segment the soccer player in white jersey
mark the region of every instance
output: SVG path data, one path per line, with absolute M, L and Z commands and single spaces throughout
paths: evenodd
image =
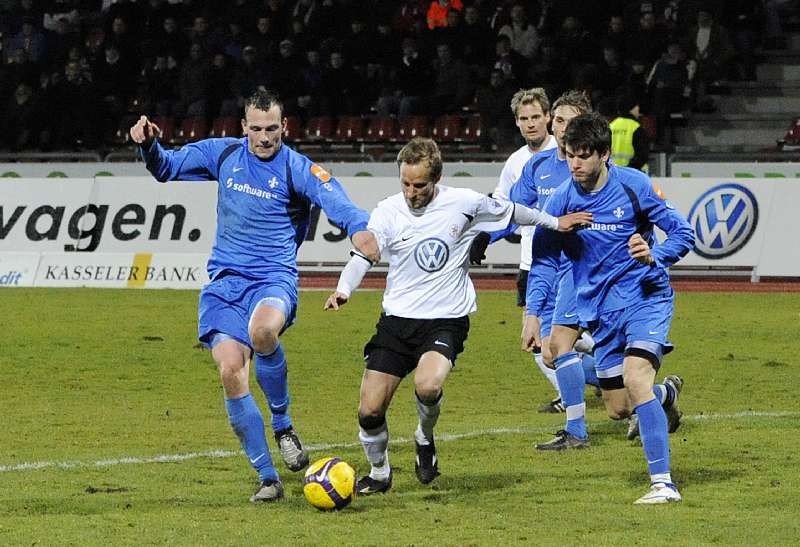
M 536 153 L 555 148 L 557 144 L 555 137 L 547 131 L 551 119 L 550 102 L 545 90 L 540 88 L 520 89 L 512 98 L 510 105 L 515 118 L 515 122 L 526 143 L 508 157 L 501 171 L 497 185 L 492 194 L 496 198 L 509 199 L 511 188 L 519 179 L 526 164 Z M 531 243 L 533 235 L 533 226 L 525 226 L 520 228 L 520 261 L 517 282 L 517 306 L 524 308 L 527 282 L 531 261 Z M 542 353 L 537 351 L 533 356 L 539 369 L 556 391 L 556 397 L 542 406 L 538 411 L 548 413 L 564 412 L 554 371 L 546 366 Z M 473 243 L 470 255 L 472 264 L 480 264 L 489 243 L 496 240 L 485 232 L 478 235 Z
M 359 437 L 371 466 L 371 473 L 358 481 L 357 492 L 361 495 L 385 492 L 391 487 L 392 475 L 388 457 L 388 430 L 385 416 L 395 391 L 404 377 L 413 371 L 419 424 L 415 433 L 417 478 L 425 485 L 439 475 L 433 431 L 440 412 L 443 384 L 466 340 L 469 327 L 468 315 L 476 310 L 476 294 L 468 273 L 470 243 L 479 232 L 502 229 L 512 221 L 522 225 L 537 225 L 565 231 L 590 222 L 591 216 L 584 213 L 569 213 L 557 218 L 509 201 L 491 198 L 471 190 L 438 185 L 442 168 L 441 156 L 435 141 L 416 137 L 398 153 L 401 192 L 381 201 L 371 214 L 368 229 L 376 235 L 381 255 L 388 258 L 389 268 L 381 315 L 376 332 L 364 349 L 366 367 L 361 384 L 359 414 Z M 373 262 L 354 250 L 342 273 L 336 291 L 326 300 L 325 309 L 337 309 L 346 302 Z

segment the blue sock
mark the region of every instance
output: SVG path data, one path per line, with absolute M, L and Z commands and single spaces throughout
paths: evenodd
M 651 477 L 655 475 L 662 475 L 670 472 L 670 455 L 667 428 L 667 421 L 665 413 L 657 399 L 653 399 L 636 407 L 635 411 L 639 418 L 640 436 Z
M 266 440 L 262 415 L 250 393 L 238 399 L 226 399 L 225 404 L 230 423 L 242 446 L 252 466 L 258 473 L 260 480 L 278 480 L 278 474 L 273 464 Z
M 257 380 L 267 399 L 271 413 L 271 424 L 273 431 L 277 432 L 292 427 L 292 421 L 288 414 L 288 408 L 290 400 L 288 389 L 287 374 L 287 362 L 280 342 L 275 351 L 269 355 L 255 353 L 255 371 Z
M 674 402 L 676 395 L 674 388 L 669 384 L 655 384 L 653 387 L 653 392 L 656 398 L 662 406 L 662 407 L 666 408 Z
M 586 385 L 591 385 L 597 387 L 599 386 L 599 380 L 595 368 L 595 359 L 593 355 L 588 353 L 583 353 L 581 359 L 582 366 Z
M 585 421 L 585 412 L 584 391 L 585 381 L 580 359 L 576 352 L 570 352 L 556 358 L 554 362 L 556 367 L 556 376 L 563 403 L 566 409 L 567 418 L 566 431 L 576 437 L 583 439 L 588 437 Z

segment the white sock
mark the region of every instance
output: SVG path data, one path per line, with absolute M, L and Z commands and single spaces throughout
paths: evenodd
M 538 367 L 542 373 L 552 385 L 558 395 L 559 399 L 561 397 L 556 376 L 555 370 L 548 368 L 545 364 L 541 353 L 536 353 L 538 354 L 534 354 L 534 359 Z
M 368 461 L 371 465 L 371 470 L 370 475 L 373 479 L 380 480 L 387 480 L 390 474 L 390 470 L 388 454 L 388 428 L 385 422 L 382 426 L 373 430 L 368 431 L 359 427 L 359 438 Z
M 433 431 L 439 417 L 441 408 L 441 404 L 443 393 L 441 393 L 435 402 L 431 404 L 427 404 L 421 401 L 415 392 L 415 397 L 419 420 L 418 426 L 415 432 L 415 438 L 417 443 L 421 445 L 428 445 L 433 439 Z

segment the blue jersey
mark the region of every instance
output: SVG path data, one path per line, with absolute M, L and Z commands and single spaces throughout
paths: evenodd
M 626 308 L 635 300 L 661 292 L 671 291 L 667 269 L 688 253 L 694 244 L 694 234 L 690 225 L 674 208 L 659 196 L 646 175 L 637 170 L 611 165 L 607 182 L 598 192 L 586 193 L 572 177 L 551 195 L 545 206 L 547 213 L 558 216 L 577 211 L 586 211 L 593 214 L 593 222 L 589 228 L 569 233 L 540 230 L 535 231 L 533 246 L 533 262 L 529 279 L 528 306 L 534 316 L 542 308 L 556 277 L 561 251 L 572 262 L 579 318 L 584 322 L 595 320 L 600 313 Z M 650 245 L 655 264 L 646 266 L 628 255 L 628 240 L 635 233 L 639 233 Z M 667 239 L 656 247 L 653 229 L 654 224 L 667 234 Z
M 530 208 L 542 208 L 548 196 L 563 182 L 571 176 L 566 161 L 558 158 L 558 149 L 554 148 L 535 153 L 525 164 L 519 178 L 509 190 L 509 200 L 526 206 Z M 519 226 L 512 223 L 506 229 L 490 233 L 490 242 L 494 242 L 515 232 Z
M 366 228 L 369 217 L 367 212 L 353 205 L 338 181 L 304 156 L 283 145 L 271 160 L 262 160 L 249 152 L 247 138 L 218 138 L 191 143 L 178 150 L 164 150 L 156 140 L 143 154 L 147 169 L 161 182 L 172 180 L 218 180 L 216 236 L 208 263 L 208 275 L 213 280 L 220 272 L 231 271 L 251 279 L 264 279 L 277 273 L 297 277 L 296 257 L 299 246 L 306 237 L 312 204 L 322 208 L 330 220 L 347 231 L 349 235 Z

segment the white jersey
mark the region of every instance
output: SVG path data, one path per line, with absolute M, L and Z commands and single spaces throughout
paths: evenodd
M 510 155 L 506 161 L 501 172 L 497 186 L 493 192 L 493 196 L 507 200 L 512 186 L 520 178 L 524 166 L 534 154 L 526 144 Z M 531 226 L 522 226 L 520 229 L 521 241 L 520 270 L 530 270 L 532 250 L 532 239 L 535 227 Z M 557 142 L 553 135 L 549 135 L 540 151 L 556 148 Z M 538 207 L 542 208 L 543 204 Z
M 475 290 L 468 274 L 469 263 L 468 258 L 471 242 L 480 231 L 493 231 L 505 228 L 512 219 L 514 205 L 506 200 L 498 200 L 471 190 L 438 185 L 437 194 L 423 211 L 411 211 L 401 192 L 382 200 L 371 214 L 368 229 L 375 234 L 384 260 L 388 257 L 389 269 L 383 301 L 383 311 L 388 315 L 416 319 L 439 319 L 461 317 L 477 310 Z

